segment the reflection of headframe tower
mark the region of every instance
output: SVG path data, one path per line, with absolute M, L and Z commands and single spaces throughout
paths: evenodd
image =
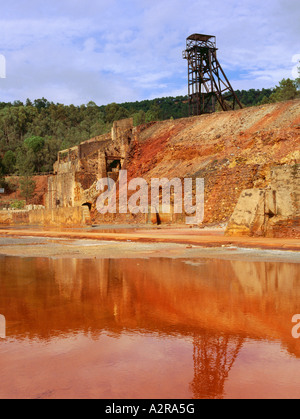
M 204 331 L 200 336 L 194 336 L 194 352 L 193 356 L 194 362 L 194 378 L 190 386 L 194 399 L 223 398 L 224 396 L 224 390 L 225 382 L 243 344 L 243 338 L 238 336 L 214 335 Z
M 211 35 L 193 34 L 187 38 L 187 44 L 186 49 L 183 53 L 183 58 L 188 60 L 188 77 L 189 99 L 189 109 L 190 115 L 199 115 L 205 113 L 215 112 L 216 105 L 217 101 L 223 111 L 233 110 L 237 107 L 243 108 L 222 68 L 217 58 L 216 37 Z

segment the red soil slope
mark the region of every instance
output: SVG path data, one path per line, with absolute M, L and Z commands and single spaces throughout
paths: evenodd
M 48 176 L 44 175 L 34 176 L 33 179 L 35 181 L 36 185 L 34 193 L 32 199 L 28 200 L 27 204 L 40 205 L 45 205 L 45 195 L 48 190 Z M 25 200 L 21 195 L 21 193 L 19 186 L 16 191 L 7 193 L 0 196 L 0 202 L 4 203 L 8 203 L 17 200 Z M 13 182 L 13 184 L 18 185 L 18 177 L 11 177 L 6 179 Z
M 129 179 L 136 177 L 143 177 L 149 182 L 151 178 L 198 177 L 205 179 L 205 224 L 227 222 L 235 207 L 240 194 L 244 189 L 256 187 L 263 187 L 267 186 L 270 167 L 275 165 L 294 164 L 300 162 L 300 100 L 286 102 L 235 111 L 169 121 L 159 122 L 141 132 L 133 145 L 126 163 Z

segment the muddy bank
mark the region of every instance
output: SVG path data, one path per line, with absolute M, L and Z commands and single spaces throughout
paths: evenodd
M 286 262 L 300 263 L 300 252 L 284 250 L 251 248 L 238 247 L 233 245 L 225 245 L 217 247 L 205 247 L 197 245 L 188 245 L 181 243 L 170 243 L 136 242 L 129 240 L 125 241 L 97 240 L 77 239 L 37 237 L 0 237 L 0 256 L 38 257 L 86 259 L 126 259 L 163 258 L 184 259 L 189 260 L 190 264 L 197 263 L 198 258 L 215 258 L 227 260 L 263 261 Z
M 131 231 L 122 232 L 106 232 L 92 229 L 86 230 L 71 231 L 37 230 L 25 229 L 21 230 L 13 229 L 4 229 L 0 230 L 0 237 L 24 237 L 62 239 L 104 241 L 113 242 L 152 243 L 158 250 L 158 244 L 177 244 L 207 248 L 214 248 L 233 247 L 250 249 L 283 250 L 296 252 L 300 250 L 300 239 L 274 238 L 234 237 L 224 237 L 222 230 L 182 229 L 153 229 L 149 230 L 143 229 L 139 230 L 135 229 Z

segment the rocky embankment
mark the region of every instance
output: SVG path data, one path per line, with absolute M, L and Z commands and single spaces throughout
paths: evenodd
M 300 100 L 285 102 L 223 113 L 218 113 L 171 121 L 164 121 L 138 131 L 134 140 L 125 165 L 129 178 L 141 177 L 150 182 L 150 178 L 184 178 L 188 177 L 205 179 L 205 224 L 228 223 L 232 216 L 243 191 L 251 189 L 269 189 L 273 167 L 292 168 L 290 172 L 298 179 L 300 158 Z M 282 180 L 277 172 L 282 192 L 287 185 L 287 194 L 293 194 L 294 213 L 289 215 L 289 220 L 281 220 L 282 228 L 277 229 L 276 235 L 291 235 L 296 238 L 299 233 L 299 209 L 297 205 L 297 190 L 288 189 L 291 181 L 287 175 Z M 252 232 L 250 228 L 242 229 L 236 228 L 236 233 L 266 235 L 263 229 L 256 228 L 256 232 Z

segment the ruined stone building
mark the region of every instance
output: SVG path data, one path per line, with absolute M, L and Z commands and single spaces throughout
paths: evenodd
M 118 173 L 123 164 L 132 139 L 133 123 L 133 119 L 125 119 L 120 121 L 114 122 L 111 133 L 96 137 L 82 143 L 70 149 L 59 152 L 57 161 L 54 166 L 54 175 L 48 178 L 48 193 L 46 197 L 46 209 L 66 208 L 86 206 L 90 209 L 96 198 L 96 187 L 97 181 L 101 178 L 110 177 L 116 181 L 118 177 Z

